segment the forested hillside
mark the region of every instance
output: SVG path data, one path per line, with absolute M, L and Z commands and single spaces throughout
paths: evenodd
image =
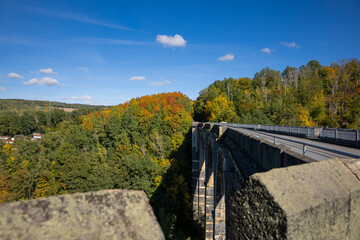
M 169 239 L 175 236 L 188 236 L 191 231 L 188 225 L 191 216 L 190 199 L 191 163 L 191 155 L 190 138 L 185 139 L 192 122 L 191 112 L 192 108 L 190 100 L 181 93 L 167 93 L 133 99 L 127 103 L 78 117 L 60 118 L 43 136 L 41 140 L 33 141 L 27 138 L 16 140 L 14 145 L 1 143 L 0 164 L 0 202 L 37 198 L 58 194 L 92 191 L 111 188 L 142 190 L 148 195 L 164 232 Z M 34 116 L 30 116 L 31 121 L 35 121 Z
M 313 60 L 300 67 L 286 67 L 282 72 L 268 68 L 263 69 L 255 74 L 253 78 L 228 78 L 222 81 L 216 81 L 207 88 L 201 91 L 199 96 L 194 104 L 194 118 L 198 121 L 210 121 L 215 122 L 224 121 L 231 122 L 310 126 L 323 126 L 341 128 L 360 128 L 360 61 L 356 59 L 349 59 L 323 67 L 318 61 Z
M 57 102 L 39 101 L 15 99 L 0 99 L 0 135 L 4 135 L 12 137 L 16 135 L 28 135 L 34 132 L 44 133 L 53 131 L 57 124 L 65 120 L 78 122 L 81 121 L 80 116 L 87 114 L 94 111 L 99 111 L 105 107 L 103 106 L 97 106 L 77 104 L 69 104 Z
M 89 108 L 95 108 L 93 107 L 102 108 L 106 107 L 104 106 L 96 106 L 84 104 L 72 104 L 59 102 L 51 101 L 32 100 L 14 99 L 0 99 L 0 112 L 2 112 L 8 110 L 26 111 L 30 110 L 39 109 L 48 110 L 52 108 L 68 108 L 72 109 Z

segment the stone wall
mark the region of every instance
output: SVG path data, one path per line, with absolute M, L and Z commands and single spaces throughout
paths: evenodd
M 139 191 L 119 190 L 102 190 L 102 191 L 56 196 L 26 201 L 20 201 L 2 204 L 0 206 L 0 239 L 36 239 L 38 240 L 45 239 L 132 239 L 141 240 L 165 239 L 163 234 L 147 198 L 144 192 Z

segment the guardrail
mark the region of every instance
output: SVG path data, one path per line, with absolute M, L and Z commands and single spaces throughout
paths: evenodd
M 257 132 L 242 128 L 240 128 L 242 131 L 250 135 L 252 135 L 258 138 L 259 139 L 266 139 L 262 136 L 267 136 L 273 138 L 273 143 L 277 145 L 277 141 L 275 140 L 280 139 L 289 142 L 296 143 L 302 145 L 303 150 L 302 154 L 305 155 L 306 155 L 307 149 L 307 147 L 310 147 L 327 151 L 328 152 L 330 152 L 347 156 L 353 158 L 360 158 L 360 155 L 354 154 L 333 149 L 315 145 L 313 144 L 306 143 L 285 138 L 264 133 Z
M 344 145 L 349 146 L 360 148 L 360 129 L 347 129 L 327 128 L 313 127 L 293 126 L 273 125 L 251 124 L 222 123 L 219 124 L 231 127 L 237 127 L 249 129 L 253 130 L 262 131 L 280 134 L 284 135 L 288 135 L 318 140 L 321 141 L 333 143 L 340 145 Z

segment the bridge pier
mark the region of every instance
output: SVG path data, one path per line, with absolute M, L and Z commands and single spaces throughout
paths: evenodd
M 214 207 L 214 199 L 215 194 L 214 190 L 214 175 L 213 166 L 216 166 L 216 163 L 214 163 L 214 151 L 216 151 L 213 146 L 214 146 L 214 139 L 210 137 L 210 134 L 205 134 L 205 141 L 207 144 L 204 149 L 205 149 L 206 153 L 204 161 L 205 161 L 206 170 L 205 175 L 205 185 L 206 189 L 205 196 L 205 239 L 213 239 L 214 233 L 214 220 L 215 216 Z
M 197 128 L 197 123 L 193 123 L 192 130 L 192 195 L 193 203 L 192 201 L 193 207 L 193 218 L 195 221 L 202 222 L 204 221 L 205 207 L 205 172 L 204 149 L 204 144 L 202 136 L 199 131 L 201 130 Z
M 226 239 L 226 217 L 225 200 L 226 200 L 225 196 L 224 167 L 224 163 L 223 158 L 221 154 L 221 150 L 220 148 L 218 155 L 217 153 L 217 158 L 215 174 L 213 174 L 217 177 L 213 180 L 215 180 L 214 195 L 215 196 L 214 201 L 214 212 L 215 210 L 214 219 L 214 223 L 213 227 L 214 231 L 214 238 L 217 239 Z
M 193 175 L 193 203 L 194 219 L 203 223 L 205 230 L 205 239 L 226 239 L 226 219 L 225 189 L 224 164 L 223 157 L 219 154 L 220 150 L 217 141 L 220 136 L 218 135 L 224 133 L 224 128 L 220 127 L 212 130 L 212 126 L 208 124 L 207 125 L 201 124 L 200 128 L 197 124 L 193 124 L 192 130 L 193 136 L 193 151 L 197 152 L 193 154 L 193 167 L 192 171 Z

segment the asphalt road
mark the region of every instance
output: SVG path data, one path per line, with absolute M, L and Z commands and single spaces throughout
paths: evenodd
M 308 139 L 284 135 L 270 133 L 245 129 L 240 129 L 251 134 L 258 137 L 260 136 L 261 138 L 273 143 L 275 138 L 275 144 L 282 144 L 291 148 L 292 151 L 302 154 L 304 154 L 304 143 L 306 146 L 305 155 L 310 157 L 317 161 L 321 161 L 326 160 L 330 158 L 339 158 L 343 159 L 350 158 L 360 158 L 360 149 L 354 148 L 333 144 Z M 330 150 L 340 151 L 346 153 L 351 154 L 356 156 L 349 156 L 345 154 L 332 152 Z M 309 146 L 308 144 L 316 146 L 316 147 Z M 329 150 L 319 149 L 322 148 L 326 148 Z

